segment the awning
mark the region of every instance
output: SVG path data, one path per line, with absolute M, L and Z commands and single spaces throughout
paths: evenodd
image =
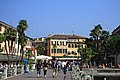
M 78 60 L 78 58 L 58 58 L 56 59 L 63 60 Z M 80 57 L 79 60 L 81 59 Z

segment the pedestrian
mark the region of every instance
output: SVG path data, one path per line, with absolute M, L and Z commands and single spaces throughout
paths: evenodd
M 38 60 L 36 65 L 37 71 L 37 77 L 40 77 L 41 75 L 42 62 L 39 60 Z
M 67 66 L 66 64 L 63 64 L 63 67 L 64 79 L 66 78 Z
M 58 65 L 58 72 L 61 72 L 61 67 L 62 65 L 60 60 L 59 59 L 57 63 Z
M 46 58 L 43 63 L 44 77 L 46 78 L 47 71 L 48 67 L 48 61 L 47 63 Z
M 52 62 L 53 70 L 53 74 L 52 74 L 54 79 L 54 76 L 56 79 L 58 71 L 58 66 L 56 58 L 55 60 L 54 58 Z

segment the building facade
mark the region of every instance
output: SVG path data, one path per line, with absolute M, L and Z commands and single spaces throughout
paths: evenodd
M 112 35 L 119 35 L 120 37 L 120 25 L 115 29 L 113 30 Z M 118 55 L 117 59 L 117 63 L 120 64 L 120 55 Z
M 7 24 L 1 21 L 0 22 L 0 34 L 3 34 L 5 30 L 5 29 L 10 27 L 11 28 L 15 31 L 16 31 L 16 29 L 10 25 Z M 4 42 L 0 43 L 1 49 L 2 49 L 4 50 L 0 53 L 5 54 L 6 54 L 5 46 L 5 42 L 3 41 Z M 6 45 L 6 47 L 9 54 L 12 54 L 10 49 L 8 48 L 11 48 L 11 41 L 9 39 L 10 44 L 8 46 L 8 39 L 6 42 L 7 47 Z M 15 49 L 16 51 L 16 42 L 14 40 L 13 44 L 13 48 L 12 53 Z
M 115 29 L 113 30 L 112 35 L 120 35 L 120 25 Z
M 57 58 L 66 57 L 73 57 L 71 58 L 80 56 L 80 53 L 78 53 L 78 45 L 81 45 L 83 49 L 84 48 L 86 47 L 85 41 L 86 39 L 87 38 L 76 35 L 72 34 L 74 35 L 66 35 L 62 34 L 64 35 L 52 35 L 48 36 L 47 40 L 46 38 L 47 48 L 47 55 L 50 56 L 59 57 Z

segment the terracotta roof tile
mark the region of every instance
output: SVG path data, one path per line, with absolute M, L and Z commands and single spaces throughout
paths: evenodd
M 73 33 L 73 35 L 69 35 L 59 34 L 54 34 L 56 35 L 52 35 L 47 38 L 58 39 L 58 38 L 63 39 L 86 39 L 86 38 L 78 35 L 74 35 Z

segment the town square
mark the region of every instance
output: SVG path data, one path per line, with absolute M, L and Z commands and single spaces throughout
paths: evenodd
M 5 0 L 1 0 L 0 15 L 0 80 L 120 80 L 120 15 L 120 10 L 119 0 L 95 0 L 91 1 L 87 0 L 36 0 L 11 0 L 9 1 Z

